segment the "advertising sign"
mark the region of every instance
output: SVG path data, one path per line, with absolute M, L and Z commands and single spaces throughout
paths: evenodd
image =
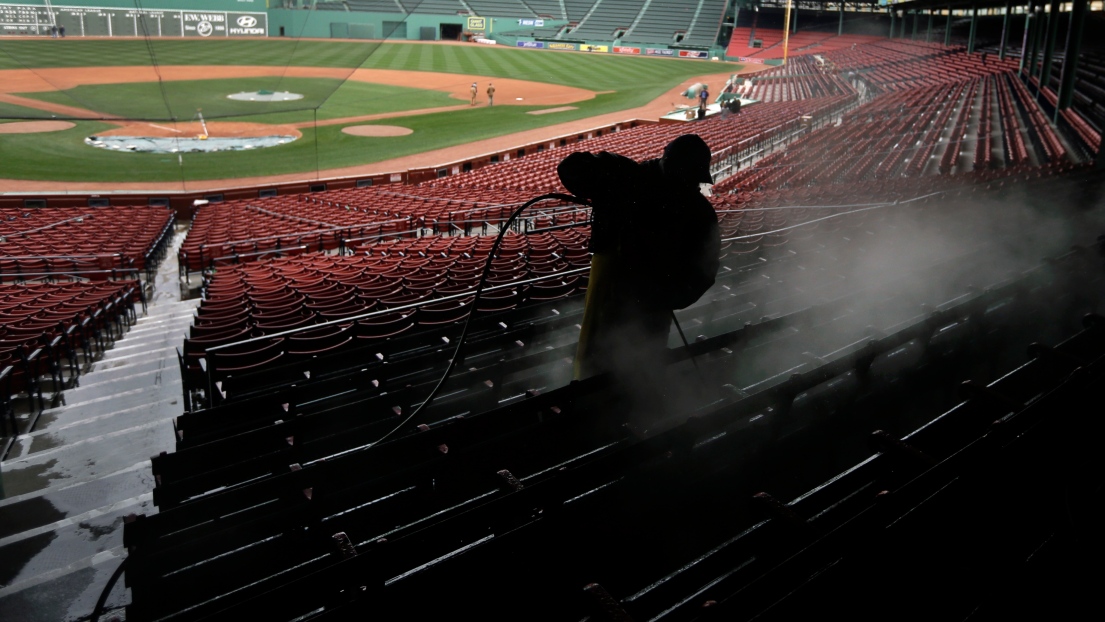
M 763 60 L 758 58 L 744 57 L 739 57 L 739 61 L 743 63 L 759 64 L 763 64 Z
M 544 42 L 534 41 L 517 41 L 517 47 L 526 48 L 535 48 L 540 49 L 545 47 Z
M 571 43 L 551 42 L 546 45 L 547 49 L 556 50 L 578 50 L 576 44 Z
M 614 53 L 623 54 L 639 55 L 641 53 L 641 49 L 636 47 L 616 46 L 613 49 Z
M 674 56 L 674 50 L 666 49 L 646 48 L 646 55 L 661 56 Z
M 678 50 L 678 56 L 682 58 L 708 58 L 708 52 L 704 51 L 684 50 Z
M 591 52 L 608 52 L 609 48 L 605 45 L 589 45 L 585 44 L 580 48 L 584 51 Z
M 523 26 L 544 27 L 544 19 L 519 19 L 518 22 L 519 25 Z
M 486 31 L 486 18 L 482 17 L 469 16 L 466 21 L 468 31 Z

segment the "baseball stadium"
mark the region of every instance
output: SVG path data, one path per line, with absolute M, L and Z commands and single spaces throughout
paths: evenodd
M 1105 6 L 1100 0 L 344 0 L 0 0 L 0 621 L 11 622 L 142 620 L 789 620 L 832 613 L 853 620 L 1069 619 L 1096 609 L 1105 463 L 1096 446 L 1105 376 L 1105 71 Z

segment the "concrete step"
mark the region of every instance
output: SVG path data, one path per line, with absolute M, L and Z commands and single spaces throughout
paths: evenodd
M 118 377 L 101 379 L 100 375 L 95 373 L 81 377 L 79 386 L 68 389 L 63 392 L 61 400 L 68 404 L 87 404 L 100 397 L 128 394 L 136 390 L 148 389 L 153 393 L 160 393 L 160 387 L 165 384 L 179 385 L 181 381 L 179 367 L 175 357 L 171 359 L 161 359 L 162 364 L 138 373 L 133 373 Z M 111 411 L 117 410 L 118 406 L 112 405 Z
M 0 499 L 0 545 L 6 544 L 14 536 L 30 537 L 64 520 L 83 516 L 95 511 L 103 512 L 105 508 L 126 500 L 151 493 L 154 482 L 150 462 L 146 460 L 114 473 L 84 482 L 78 482 L 66 487 L 52 490 L 38 490 Z
M 190 313 L 181 315 L 167 315 L 144 322 L 140 321 L 131 327 L 125 334 L 124 339 L 128 339 L 139 335 L 154 334 L 160 331 L 175 330 L 182 326 L 182 332 L 187 332 L 188 327 L 193 323 L 193 317 Z
M 146 356 L 136 356 L 106 362 L 116 364 L 110 365 L 102 365 L 105 361 L 94 362 L 91 370 L 78 377 L 77 386 L 84 387 L 147 372 L 156 369 L 177 368 L 178 366 L 174 351 L 170 348 L 153 351 Z
M 105 353 L 101 361 L 117 360 L 137 356 L 141 357 L 150 352 L 166 350 L 172 352 L 174 348 L 183 346 L 184 333 L 173 330 L 167 332 L 142 336 L 132 341 L 124 339 L 119 341 Z
M 89 482 L 128 469 L 164 451 L 174 451 L 175 441 L 169 417 L 149 417 L 146 421 L 127 427 L 119 427 L 116 412 L 101 418 L 97 418 L 83 426 L 63 426 L 43 434 L 35 433 L 18 437 L 8 460 L 0 464 L 0 478 L 4 496 L 18 496 L 36 492 L 56 491 L 76 484 Z M 135 410 L 128 410 L 128 417 L 140 417 L 145 409 L 155 409 L 153 405 L 147 404 Z M 107 430 L 99 434 L 92 433 Z
M 69 530 L 61 530 L 15 546 L 0 548 L 0 554 L 11 556 L 10 567 L 17 573 L 10 584 L 0 588 L 0 620 L 7 622 L 27 622 L 54 621 L 73 622 L 88 620 L 102 591 L 125 556 L 122 540 L 121 515 L 109 515 Z M 120 619 L 125 617 L 124 606 L 130 602 L 123 577 L 114 586 L 105 603 L 105 610 Z M 111 620 L 112 615 L 100 617 L 101 621 Z

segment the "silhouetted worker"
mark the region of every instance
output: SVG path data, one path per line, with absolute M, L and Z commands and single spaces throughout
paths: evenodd
M 575 360 L 575 377 L 579 379 L 603 372 L 612 371 L 624 394 L 637 396 L 635 407 L 662 409 L 664 356 L 671 326 L 671 311 L 692 305 L 713 284 L 719 266 L 720 234 L 715 210 L 702 193 L 699 184 L 710 183 L 710 149 L 699 136 L 690 134 L 678 137 L 666 146 L 662 157 L 638 163 L 623 156 L 606 152 L 569 154 L 558 166 L 558 173 L 565 187 L 576 196 L 589 200 L 592 206 L 591 269 L 581 333 Z

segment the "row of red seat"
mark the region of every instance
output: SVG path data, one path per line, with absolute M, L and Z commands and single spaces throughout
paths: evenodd
M 13 394 L 24 393 L 43 409 L 41 377 L 51 377 L 57 386 L 62 380 L 63 361 L 67 362 L 70 378 L 79 374 L 78 350 L 82 351 L 87 365 L 95 351 L 101 351 L 122 332 L 123 324 L 133 322 L 136 318 L 134 303 L 141 301 L 142 291 L 139 280 L 95 283 L 82 281 L 60 283 L 0 284 L 0 376 L 6 380 L 0 387 L 6 404 Z M 5 433 L 4 422 L 0 422 L 0 434 Z M 10 428 L 15 431 L 13 420 Z
M 174 216 L 168 209 L 153 207 L 101 207 L 97 208 L 0 208 L 0 280 L 10 282 L 23 275 L 51 272 L 67 272 L 87 270 L 101 270 L 129 266 L 144 269 L 146 258 L 164 238 Z

